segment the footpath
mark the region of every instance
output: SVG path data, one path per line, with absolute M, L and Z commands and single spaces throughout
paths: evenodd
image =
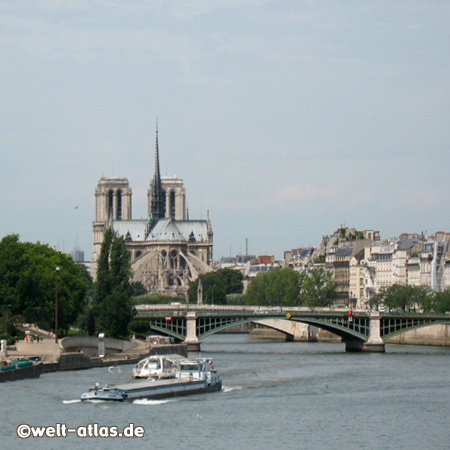
M 55 340 L 48 337 L 44 337 L 38 343 L 36 340 L 32 342 L 23 340 L 18 341 L 7 350 L 7 359 L 32 358 L 38 357 L 45 363 L 54 363 L 58 361 L 61 353 L 59 343 L 55 343 Z

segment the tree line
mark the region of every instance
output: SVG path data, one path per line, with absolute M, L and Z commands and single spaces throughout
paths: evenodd
M 420 310 L 426 313 L 433 312 L 440 314 L 445 313 L 450 311 L 450 287 L 441 292 L 432 290 L 425 286 L 413 286 L 394 284 L 392 285 L 383 287 L 370 299 L 369 304 L 372 308 L 377 308 L 381 305 L 388 307 L 391 311 L 406 312 Z

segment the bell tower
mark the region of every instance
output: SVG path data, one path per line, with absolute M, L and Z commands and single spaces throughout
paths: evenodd
M 132 191 L 129 185 L 127 178 L 106 178 L 102 174 L 98 182 L 95 192 L 95 220 L 93 224 L 93 234 L 94 234 L 91 272 L 94 278 L 96 274 L 96 265 L 106 229 L 111 226 L 113 221 L 122 220 L 131 220 L 132 209 L 131 204 Z

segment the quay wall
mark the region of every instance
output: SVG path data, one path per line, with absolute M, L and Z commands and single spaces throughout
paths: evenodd
M 450 325 L 446 324 L 442 324 L 438 325 L 434 325 L 413 330 L 403 333 L 386 340 L 386 343 L 394 344 L 411 345 L 447 346 L 450 346 Z
M 413 345 L 436 346 L 450 346 L 450 325 L 445 324 L 433 325 L 409 331 L 398 335 L 386 340 L 386 344 Z M 261 327 L 254 327 L 250 330 L 249 335 L 254 337 L 274 339 L 285 339 L 285 334 L 276 330 L 259 326 Z M 324 330 L 316 329 L 318 332 L 304 333 L 305 336 L 312 335 L 316 338 L 312 341 L 325 342 L 341 342 L 341 338 L 333 333 Z M 308 325 L 299 324 L 304 327 Z
M 137 355 L 132 357 L 128 356 L 119 355 L 103 358 L 90 356 L 84 353 L 75 352 L 71 353 L 62 353 L 57 363 L 43 364 L 42 373 L 69 370 L 79 370 L 97 367 L 107 367 L 116 365 L 135 364 L 147 356 L 162 354 L 179 354 L 183 356 L 187 356 L 187 346 L 184 344 L 176 344 L 174 345 L 166 345 L 152 346 L 147 353 Z

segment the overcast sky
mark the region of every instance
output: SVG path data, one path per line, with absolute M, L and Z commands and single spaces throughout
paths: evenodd
M 23 241 L 46 243 L 68 253 L 78 244 L 89 259 L 92 251 L 92 224 L 95 215 L 94 193 L 99 177 L 127 177 L 133 192 L 133 219 L 147 216 L 146 192 L 154 170 L 155 121 L 158 116 L 161 174 L 183 178 L 191 219 L 206 218 L 208 209 L 214 232 L 214 259 L 246 251 L 246 237 L 250 254 L 269 254 L 281 258 L 284 250 L 319 244 L 322 237 L 342 226 L 379 230 L 382 238 L 413 232 L 450 231 L 450 45 L 450 4 L 448 0 L 399 1 L 203 0 L 182 1 L 134 0 L 21 1 L 0 2 L 0 211 L 0 237 L 16 232 Z

